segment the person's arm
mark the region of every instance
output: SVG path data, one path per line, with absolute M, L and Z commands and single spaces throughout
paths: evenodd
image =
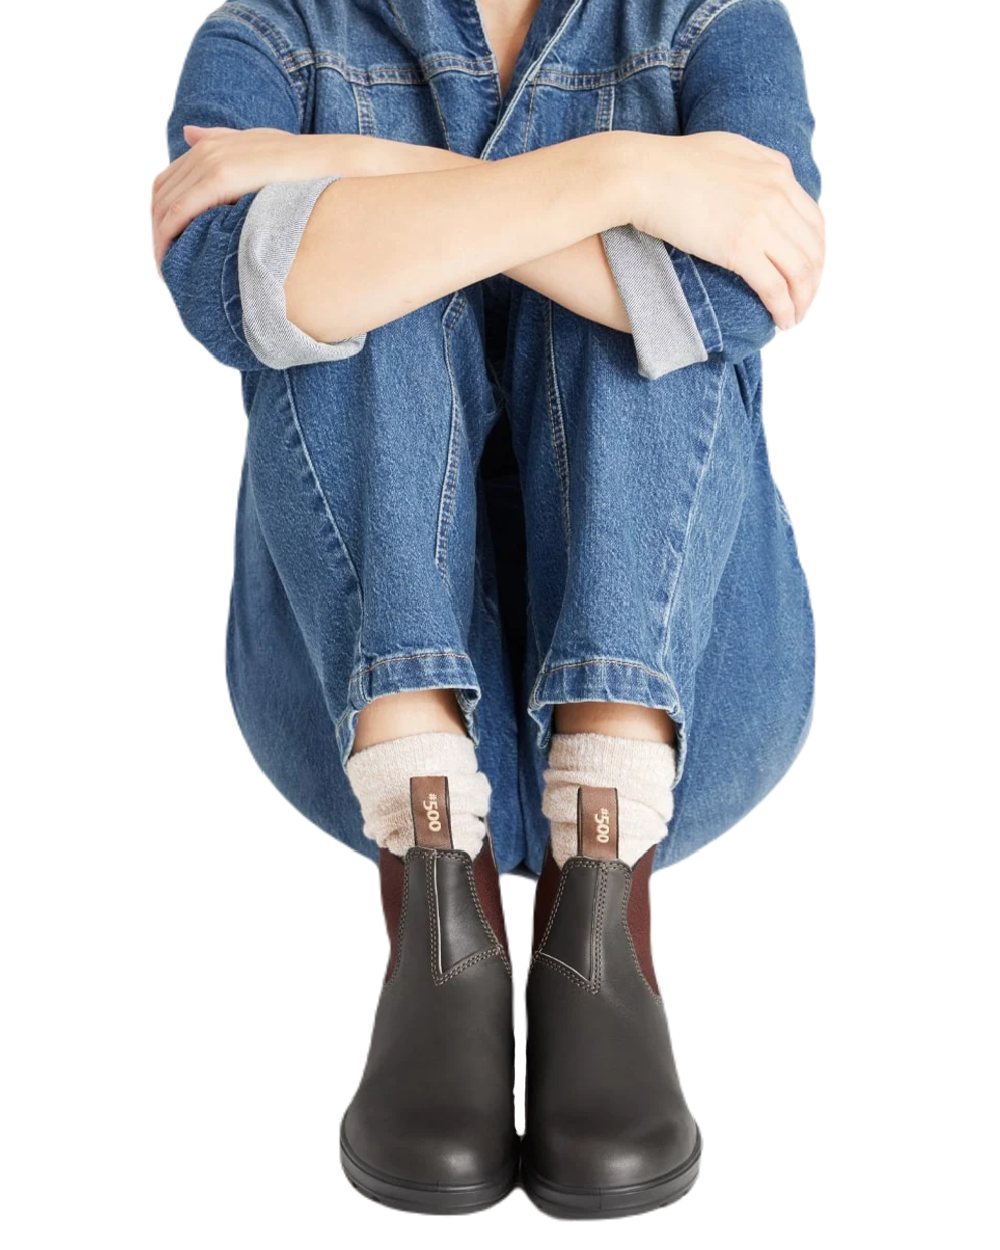
M 208 16 L 196 31 L 183 64 L 167 126 L 167 144 L 172 163 L 189 149 L 183 130 L 186 123 L 237 128 L 270 127 L 294 133 L 301 131 L 301 99 L 298 86 L 275 52 L 287 50 L 285 35 L 256 14 L 252 25 L 221 8 Z M 238 249 L 243 226 L 255 196 L 248 192 L 229 202 L 216 202 L 189 221 L 158 258 L 161 273 L 187 330 L 221 362 L 245 371 L 263 368 L 263 363 L 248 342 L 244 327 L 244 315 L 255 311 L 244 306 L 238 271 Z M 288 323 L 285 342 L 294 344 L 310 359 L 339 359 L 361 349 L 362 343 L 355 338 L 339 343 L 317 343 Z M 261 293 L 250 292 L 250 299 L 259 298 Z
M 458 168 L 370 177 L 331 177 L 312 206 L 284 284 L 289 319 L 316 338 L 342 338 L 384 324 L 454 290 L 559 251 L 627 219 L 630 200 L 626 135 L 605 133 L 578 138 L 497 161 L 476 161 Z
M 263 185 L 248 226 L 250 235 L 257 231 L 275 240 L 299 237 L 316 200 L 328 184 L 321 175 L 355 177 L 462 169 L 482 165 L 481 159 L 438 147 L 372 136 L 325 134 L 293 137 L 295 151 L 290 157 L 286 178 L 303 182 L 296 190 L 270 184 Z M 621 332 L 630 332 L 629 321 L 597 233 L 550 253 L 512 266 L 503 271 L 509 277 L 581 315 Z M 256 170 L 248 168 L 242 177 L 259 183 L 263 176 L 258 163 Z M 199 132 L 189 135 L 196 144 L 204 137 Z M 230 133 L 230 141 L 238 140 L 238 134 Z
M 725 264 L 710 261 L 629 223 L 601 235 L 609 262 L 628 314 L 641 375 L 651 379 L 714 355 L 735 362 L 761 349 L 774 335 L 777 322 L 786 328 L 800 319 L 815 294 L 823 259 L 816 251 L 816 229 L 821 230 L 821 215 L 815 210 L 812 239 L 796 237 L 797 247 L 769 248 L 768 258 L 755 254 L 751 239 L 743 257 L 734 253 Z M 822 181 L 810 147 L 815 123 L 809 104 L 800 49 L 787 10 L 780 0 L 708 0 L 693 7 L 677 38 L 680 81 L 677 93 L 682 134 L 729 131 L 786 155 L 797 183 L 815 203 Z M 809 206 L 804 204 L 803 220 L 808 222 Z
M 168 127 L 172 163 L 154 183 L 154 243 L 166 281 L 188 327 L 218 358 L 245 370 L 339 359 L 361 350 L 368 330 L 479 277 L 505 271 L 586 316 L 626 331 L 630 320 L 598 238 L 630 219 L 693 255 L 731 265 L 724 243 L 741 216 L 755 217 L 759 184 L 772 180 L 774 151 L 733 135 L 654 136 L 628 130 L 603 132 L 492 163 L 458 156 L 464 167 L 447 169 L 378 176 L 330 173 L 323 156 L 373 142 L 364 136 L 301 135 L 302 82 L 294 82 L 289 40 L 256 17 L 251 25 L 224 7 L 206 18 L 189 51 Z M 767 299 L 765 233 L 746 251 L 754 265 L 731 264 Z M 800 215 L 789 209 L 770 223 L 770 237 L 801 226 Z M 420 160 L 442 161 L 444 154 L 423 147 Z M 416 214 L 399 192 L 415 194 Z M 815 205 L 788 175 L 800 196 L 815 212 Z M 729 140 L 721 154 L 715 139 Z
M 284 283 L 315 200 L 330 182 L 360 165 L 359 175 L 376 173 L 375 144 L 416 156 L 416 169 L 476 168 L 487 163 L 463 155 L 355 135 L 305 135 L 301 133 L 302 84 L 287 53 L 292 45 L 284 33 L 256 14 L 252 23 L 225 8 L 207 16 L 191 40 L 168 123 L 169 166 L 154 183 L 154 248 L 159 267 L 187 329 L 221 361 L 245 371 L 343 358 L 363 349 L 367 327 L 353 335 L 313 336 L 287 314 Z M 523 231 L 508 272 L 543 293 L 618 330 L 627 330 L 627 318 L 595 230 L 580 238 L 581 222 L 605 224 L 610 220 L 600 208 L 628 176 L 622 169 L 602 194 L 576 176 L 576 209 L 566 210 L 571 198 L 557 183 L 571 168 L 582 169 L 582 148 L 578 142 L 573 152 L 551 150 L 534 167 L 550 170 L 543 182 L 526 188 L 523 180 L 509 181 L 514 196 L 528 189 L 532 199 L 508 205 L 519 221 L 530 219 L 524 206 L 549 197 L 548 219 L 557 229 L 538 237 L 560 242 L 550 256 L 537 255 L 530 228 Z M 234 162 L 231 144 L 218 143 L 220 134 L 248 140 L 235 154 L 235 164 L 251 153 L 256 169 L 234 192 L 226 187 L 226 168 Z M 605 137 L 581 146 L 608 154 L 620 144 Z M 591 176 L 598 176 L 606 160 L 588 161 Z M 334 152 L 350 156 L 337 166 Z M 370 219 L 360 237 L 370 239 Z M 486 170 L 487 184 L 497 176 Z

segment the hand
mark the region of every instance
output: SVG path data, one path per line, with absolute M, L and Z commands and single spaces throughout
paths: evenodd
M 639 154 L 638 206 L 632 217 L 633 225 L 691 254 L 735 272 L 757 293 L 779 328 L 788 329 L 803 318 L 818 288 L 825 256 L 824 219 L 818 205 L 796 181 L 787 155 L 730 132 L 718 131 L 678 136 L 640 135 L 645 151 Z
M 155 258 L 158 270 L 169 244 L 199 214 L 222 203 L 233 203 L 247 193 L 256 192 L 269 182 L 310 178 L 329 172 L 329 155 L 314 135 L 299 135 L 272 128 L 240 129 L 186 125 L 182 130 L 191 147 L 162 171 L 153 182 L 151 207 Z

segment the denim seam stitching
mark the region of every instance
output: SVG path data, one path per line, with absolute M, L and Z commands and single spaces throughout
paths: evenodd
M 442 318 L 444 355 L 451 393 L 451 406 L 445 468 L 440 495 L 435 540 L 435 563 L 446 583 L 450 586 L 450 574 L 448 564 L 449 530 L 453 519 L 458 480 L 458 427 L 461 416 L 461 406 L 451 347 L 451 336 L 460 316 L 466 311 L 464 293 L 458 289 L 447 302 Z M 453 307 L 459 310 L 452 314 Z
M 611 118 L 613 114 L 615 89 L 613 85 L 610 86 L 603 86 L 597 90 L 597 98 L 595 110 L 594 130 L 600 132 L 612 129 Z
M 677 53 L 677 63 L 673 70 L 675 86 L 680 86 L 688 62 L 705 31 L 725 12 L 751 0 L 706 0 L 691 16 L 675 40 L 674 46 Z M 756 2 L 773 3 L 784 9 L 783 0 L 756 0 Z
M 545 669 L 545 659 L 547 659 L 548 651 L 542 647 L 534 605 L 529 588 L 526 594 L 526 613 L 531 629 L 531 633 L 534 643 L 535 653 L 541 657 L 539 671 L 536 675 L 529 698 L 529 709 L 532 704 L 532 697 L 540 682 Z
M 553 666 L 543 667 L 535 684 L 536 690 L 544 678 L 566 669 L 601 664 L 608 664 L 626 667 L 635 668 L 667 684 L 673 689 L 673 683 L 665 672 L 653 669 L 638 661 L 606 656 L 601 656 L 582 660 L 562 662 Z
M 649 69 L 666 68 L 673 74 L 680 68 L 680 55 L 675 48 L 657 47 L 634 54 L 611 68 L 599 70 L 576 71 L 552 67 L 542 67 L 537 77 L 538 84 L 565 90 L 590 90 L 616 86 L 632 77 Z
M 677 599 L 677 586 L 686 565 L 690 544 L 689 540 L 694 521 L 700 510 L 703 485 L 708 467 L 711 461 L 720 423 L 726 373 L 724 367 L 718 367 L 717 372 L 717 383 L 712 428 L 706 453 L 702 460 L 687 519 L 685 530 L 680 549 L 680 559 L 667 591 L 667 606 L 661 622 L 663 640 L 660 655 L 664 661 L 669 648 L 670 632 Z
M 367 66 L 353 65 L 341 53 L 328 49 L 303 48 L 285 51 L 283 61 L 288 72 L 293 73 L 311 66 L 336 72 L 348 82 L 358 82 L 368 85 L 422 85 L 442 73 L 458 72 L 474 77 L 492 78 L 496 72 L 491 58 L 465 57 L 452 53 L 441 53 L 424 56 L 409 64 L 379 63 Z M 672 47 L 658 46 L 632 55 L 616 65 L 605 69 L 576 71 L 552 66 L 541 66 L 528 84 L 570 90 L 589 90 L 617 85 L 648 69 L 665 68 L 676 74 L 682 67 L 683 53 Z
M 348 690 L 358 691 L 358 697 L 363 699 L 362 686 L 362 679 L 377 668 L 388 664 L 403 663 L 416 659 L 443 657 L 452 657 L 465 660 L 476 675 L 469 652 L 449 650 L 435 650 L 430 651 L 400 653 L 392 656 L 382 657 L 365 666 L 354 667 L 348 679 Z M 356 709 L 349 705 L 334 723 L 335 736 L 339 738 L 341 726 L 349 719 Z
M 353 578 L 361 609 L 361 618 L 359 628 L 359 637 L 363 633 L 365 600 L 357 570 L 332 513 L 328 499 L 319 479 L 299 417 L 289 370 L 285 369 L 283 373 L 286 393 L 296 433 L 310 472 L 312 483 L 323 506 L 324 513 Z
M 665 247 L 678 275 L 680 282 L 680 266 L 685 266 L 697 283 L 703 309 L 711 320 L 715 343 L 719 344 L 719 353 L 725 349 L 721 325 L 694 257 L 671 244 L 664 242 Z M 707 348 L 699 328 L 699 335 L 703 340 L 703 345 Z M 688 301 L 693 316 L 695 311 Z
M 352 677 L 366 674 L 381 666 L 388 664 L 408 662 L 413 659 L 418 659 L 438 657 L 453 657 L 468 660 L 471 666 L 471 658 L 466 651 L 444 650 L 429 650 L 431 651 L 408 652 L 380 658 L 365 666 L 355 669 Z
M 372 136 L 376 135 L 376 125 L 367 84 L 352 82 L 350 88 L 355 107 L 357 129 L 359 134 Z
M 528 144 L 530 140 L 532 123 L 537 91 L 537 80 L 532 82 L 529 94 L 528 105 L 524 130 L 524 142 L 522 146 L 522 152 L 528 151 Z
M 432 100 L 441 128 L 445 147 L 449 149 L 453 146 L 450 139 L 445 115 L 435 85 L 428 80 L 427 84 L 430 90 Z M 409 31 L 398 4 L 393 0 L 387 0 L 387 5 L 402 33 L 410 38 Z
M 445 113 L 442 107 L 436 84 L 428 80 L 427 85 L 429 89 L 433 106 L 437 115 L 441 130 L 445 149 L 450 150 L 454 150 L 448 127 Z
M 346 82 L 367 85 L 422 85 L 440 73 L 461 72 L 474 77 L 490 77 L 494 75 L 493 61 L 482 58 L 468 58 L 446 53 L 432 55 L 419 59 L 413 64 L 380 63 L 365 67 L 353 65 L 340 54 L 331 50 L 306 48 L 287 52 L 286 57 L 289 68 L 295 70 L 313 67 L 338 73 Z
M 350 82 L 359 82 L 369 85 L 376 81 L 401 84 L 418 84 L 426 80 L 428 71 L 432 74 L 450 69 L 459 69 L 477 76 L 491 75 L 494 71 L 492 59 L 478 57 L 472 58 L 445 52 L 420 58 L 415 65 L 407 64 L 382 63 L 369 66 L 356 66 L 334 50 L 294 46 L 283 31 L 248 6 L 231 2 L 220 6 L 210 14 L 206 20 L 239 22 L 259 36 L 275 56 L 298 95 L 302 89 L 292 76 L 311 67 L 334 69 Z
M 573 0 L 554 32 L 542 47 L 537 57 L 527 68 L 512 97 L 508 102 L 491 133 L 480 155 L 484 159 L 502 134 L 515 111 L 523 93 L 535 80 L 549 54 L 561 38 L 565 30 L 580 8 L 582 0 Z
M 226 281 L 226 275 L 234 258 L 238 256 L 239 244 L 237 239 L 237 245 L 227 252 L 220 272 L 220 297 L 224 314 L 234 336 L 245 350 L 251 350 L 243 332 L 242 321 L 242 302 L 238 282 L 235 291 L 229 298 L 225 298 Z M 240 302 L 241 318 L 235 319 L 230 313 L 230 304 Z M 235 224 L 230 234 L 237 233 Z
M 553 321 L 554 310 L 552 301 L 548 299 L 546 311 L 546 399 L 549 417 L 549 432 L 559 482 L 561 510 L 566 551 L 568 557 L 571 537 L 570 489 L 567 440 L 558 383 L 558 373 L 555 356 Z
M 302 121 L 304 86 L 295 76 L 300 68 L 306 68 L 295 63 L 295 55 L 291 44 L 281 30 L 252 9 L 238 3 L 225 3 L 208 15 L 205 22 L 230 20 L 248 28 L 267 46 L 284 76 L 297 102 L 300 125 Z

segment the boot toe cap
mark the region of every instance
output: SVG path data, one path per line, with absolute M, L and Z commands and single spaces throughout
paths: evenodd
M 458 1108 L 452 1115 L 443 1109 L 427 1110 L 417 1121 L 404 1120 L 389 1107 L 378 1112 L 365 1114 L 349 1109 L 344 1118 L 341 1134 L 342 1144 L 360 1166 L 374 1174 L 402 1184 L 455 1188 L 494 1182 L 512 1169 L 516 1159 L 516 1135 L 495 1118 L 478 1117 Z
M 581 1189 L 612 1190 L 653 1183 L 688 1165 L 697 1149 L 698 1131 L 694 1121 L 671 1119 L 652 1125 L 602 1125 L 599 1132 L 578 1124 L 560 1128 L 549 1125 L 544 1131 L 532 1136 L 526 1146 L 526 1155 L 532 1168 L 552 1184 Z

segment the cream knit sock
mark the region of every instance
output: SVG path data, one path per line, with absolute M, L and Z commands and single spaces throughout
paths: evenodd
M 347 760 L 346 771 L 351 787 L 361 806 L 365 835 L 400 857 L 415 843 L 409 784 L 411 776 L 446 776 L 448 780 L 449 804 L 453 846 L 476 857 L 486 831 L 485 818 L 488 812 L 491 789 L 488 778 L 478 768 L 475 746 L 468 735 L 444 731 L 434 731 L 405 736 L 372 745 L 354 752 Z
M 587 732 L 577 733 L 552 733 L 542 799 L 542 813 L 549 819 L 552 853 L 559 867 L 577 851 L 577 786 L 585 785 L 617 788 L 619 804 L 619 858 L 631 865 L 668 833 L 667 824 L 673 812 L 672 786 L 676 768 L 675 748 L 670 744 Z

